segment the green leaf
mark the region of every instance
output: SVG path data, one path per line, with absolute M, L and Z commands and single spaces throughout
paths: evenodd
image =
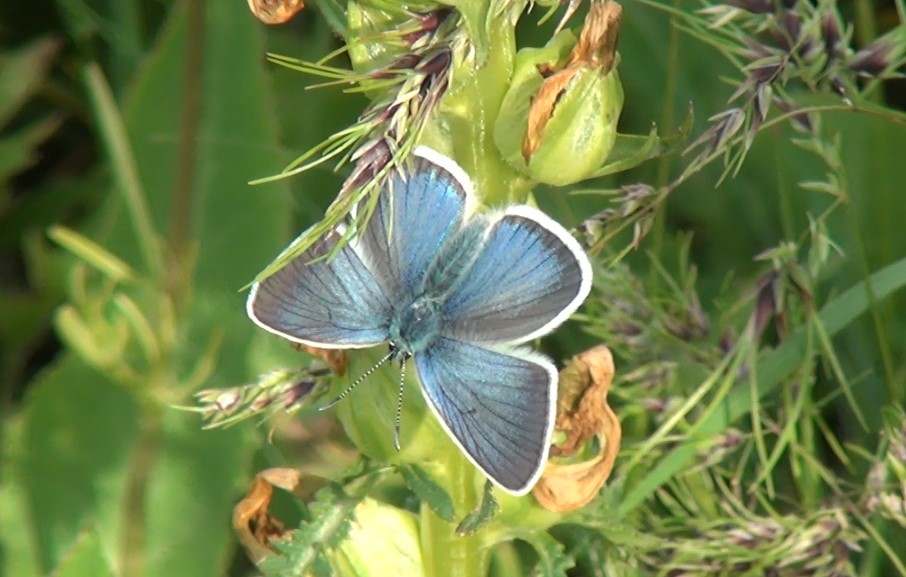
M 265 167 L 282 165 L 286 157 L 278 143 L 278 131 L 273 98 L 265 71 L 264 48 L 261 26 L 243 10 L 211 10 L 207 13 L 205 59 L 202 75 L 205 98 L 197 144 L 197 163 L 192 203 L 192 231 L 197 250 L 195 278 L 197 292 L 210 291 L 227 300 L 222 319 L 248 325 L 248 329 L 226 337 L 244 343 L 254 331 L 244 312 L 245 296 L 236 292 L 288 242 L 291 213 L 286 181 L 253 188 L 245 184 Z M 182 75 L 187 28 L 182 8 L 178 4 L 153 57 L 137 79 L 124 106 L 127 129 L 156 229 L 167 230 L 172 214 L 172 197 L 179 151 L 177 137 L 182 122 L 175 112 L 182 107 L 182 97 L 173 82 Z M 126 246 L 116 252 L 128 262 L 135 262 L 138 252 L 127 222 L 118 221 L 110 235 Z M 242 368 L 241 357 L 231 367 Z
M 64 25 L 68 30 L 70 36 L 74 39 L 76 43 L 87 44 L 98 30 L 99 26 L 99 14 L 93 7 L 89 6 L 86 0 L 56 0 L 57 9 Z
M 36 532 L 26 522 L 30 517 L 28 491 L 21 468 L 22 462 L 23 430 L 21 417 L 4 418 L 0 450 L 5 457 L 0 475 L 0 549 L 3 553 L 0 557 L 0 574 L 21 577 L 41 577 L 47 574 L 42 566 Z
M 26 487 L 29 513 L 21 522 L 33 532 L 42 573 L 48 573 L 73 546 L 87 523 L 96 525 L 102 548 L 118 574 L 140 571 L 149 575 L 221 575 L 227 568 L 235 542 L 230 533 L 228 517 L 238 495 L 237 481 L 249 474 L 252 446 L 249 428 L 238 427 L 223 431 L 202 431 L 198 418 L 165 408 L 166 401 L 179 402 L 188 392 L 183 381 L 206 356 L 208 343 L 218 334 L 225 335 L 209 386 L 242 384 L 252 373 L 245 359 L 255 329 L 246 316 L 239 288 L 284 244 L 290 213 L 284 184 L 251 191 L 244 183 L 278 153 L 277 130 L 261 56 L 264 51 L 259 25 L 242 10 L 209 10 L 205 33 L 207 58 L 199 75 L 205 97 L 200 133 L 191 137 L 198 147 L 195 185 L 191 187 L 192 237 L 198 256 L 190 305 L 178 314 L 179 345 L 156 370 L 137 377 L 142 402 L 65 352 L 58 368 L 31 386 L 24 413 L 24 449 L 16 468 L 16 486 Z M 123 117 L 129 138 L 117 143 L 130 149 L 156 230 L 168 231 L 176 169 L 183 98 L 180 89 L 188 31 L 182 3 L 178 5 L 130 93 L 130 105 Z M 80 233 L 133 266 L 141 260 L 132 222 L 121 217 L 122 197 L 108 194 L 98 225 Z M 147 318 L 164 281 L 142 279 L 128 296 Z M 111 119 L 119 116 L 114 99 L 108 98 L 104 111 Z M 122 567 L 126 563 L 141 563 L 140 567 Z
M 605 163 L 599 170 L 595 171 L 591 178 L 595 178 L 618 173 L 634 168 L 649 160 L 673 153 L 684 144 L 692 128 L 694 118 L 691 106 L 686 118 L 675 134 L 665 137 L 658 137 L 656 126 L 652 126 L 648 136 L 617 134 L 615 143 Z
M 159 451 L 147 481 L 147 490 L 144 501 L 146 538 L 144 545 L 146 561 L 145 575 L 169 575 L 218 576 L 223 574 L 229 563 L 229 551 L 234 542 L 228 521 L 231 508 L 238 496 L 236 478 L 249 469 L 253 446 L 250 426 L 243 425 L 210 431 L 201 431 L 197 417 L 192 414 L 166 409 L 162 416 Z
M 61 226 L 53 226 L 48 231 L 48 236 L 57 243 L 81 260 L 92 266 L 117 283 L 134 279 L 134 274 L 130 267 L 100 245 L 71 229 Z
M 181 376 L 187 376 L 204 356 L 214 335 L 224 335 L 217 358 L 213 360 L 214 372 L 205 386 L 233 386 L 246 381 L 255 371 L 246 364 L 250 341 L 257 331 L 244 312 L 245 295 L 237 291 L 285 244 L 290 216 L 286 183 L 252 189 L 244 183 L 280 155 L 272 99 L 264 69 L 262 27 L 243 10 L 219 10 L 211 8 L 206 13 L 202 89 L 205 96 L 199 133 L 192 138 L 196 145 L 195 185 L 191 189 L 191 236 L 197 249 L 193 288 L 194 297 L 181 322 L 184 335 L 174 366 L 182 368 Z M 163 434 L 159 456 L 150 474 L 147 487 L 146 574 L 151 575 L 219 575 L 225 570 L 235 544 L 227 523 L 237 496 L 236 480 L 250 475 L 252 444 L 247 426 L 204 432 L 197 417 L 165 409 L 161 422 Z M 132 88 L 125 109 L 126 126 L 156 229 L 167 230 L 171 219 L 181 119 L 174 111 L 182 109 L 183 97 L 173 81 L 182 77 L 187 38 L 196 32 L 188 29 L 184 5 L 176 5 L 153 55 Z M 119 218 L 111 232 L 119 253 L 138 258 L 138 247 L 128 223 Z M 180 402 L 189 391 L 176 389 L 170 392 Z
M 474 534 L 483 527 L 487 525 L 496 515 L 500 509 L 499 505 L 493 495 L 492 491 L 493 487 L 489 480 L 485 484 L 482 499 L 477 508 L 466 515 L 466 516 L 457 526 L 455 531 L 458 536 L 462 537 Z
M 21 447 L 11 455 L 11 469 L 17 484 L 26 489 L 28 516 L 21 521 L 37 544 L 40 563 L 45 573 L 50 572 L 76 544 L 86 524 L 92 524 L 96 529 L 100 545 L 110 559 L 118 560 L 127 521 L 122 509 L 132 457 L 132 448 L 137 436 L 138 407 L 130 395 L 75 358 L 66 357 L 32 384 L 22 412 L 23 438 Z
M 452 523 L 455 519 L 455 512 L 453 503 L 449 494 L 431 478 L 425 470 L 415 465 L 401 465 L 400 471 L 407 485 L 416 495 L 420 500 L 428 505 L 440 518 Z
M 40 157 L 36 148 L 55 132 L 60 124 L 60 119 L 56 117 L 50 117 L 38 122 L 34 122 L 10 135 L 0 139 L 0 184 L 12 176 L 28 168 Z
M 53 572 L 54 577 L 114 577 L 118 573 L 109 565 L 109 560 L 101 544 L 100 538 L 94 529 L 87 529 L 79 538 L 75 546 L 65 556 L 62 562 Z
M 331 30 L 339 37 L 345 39 L 347 36 L 347 22 L 346 5 L 338 0 L 324 0 L 317 3 L 315 7 L 322 15 Z
M 14 51 L 7 51 L 0 55 L 0 129 L 6 124 L 42 83 L 55 58 L 59 48 L 59 41 L 51 38 L 39 38 Z

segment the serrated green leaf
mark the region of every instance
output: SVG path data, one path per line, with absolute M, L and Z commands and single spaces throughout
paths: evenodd
M 427 504 L 441 519 L 452 523 L 455 519 L 455 512 L 453 503 L 449 494 L 429 476 L 425 470 L 415 465 L 401 465 L 400 471 L 407 485 L 421 501 Z
M 493 519 L 500 509 L 499 505 L 493 495 L 492 491 L 493 487 L 489 480 L 485 484 L 482 499 L 477 508 L 470 512 L 466 516 L 457 526 L 455 531 L 458 536 L 467 536 L 473 534 L 485 526 Z
M 258 568 L 266 575 L 284 577 L 293 576 L 304 577 L 309 568 L 321 559 L 326 547 L 339 547 L 349 531 L 349 526 L 355 515 L 354 510 L 364 496 L 350 496 L 338 484 L 331 484 L 317 492 L 314 503 L 310 503 L 311 521 L 302 523 L 298 529 L 291 531 L 287 537 L 272 542 L 273 548 L 281 554 L 265 559 Z
M 516 536 L 530 544 L 538 556 L 539 560 L 534 573 L 542 577 L 567 577 L 567 571 L 575 566 L 575 561 L 572 556 L 567 554 L 563 545 L 546 532 L 526 532 L 517 532 Z

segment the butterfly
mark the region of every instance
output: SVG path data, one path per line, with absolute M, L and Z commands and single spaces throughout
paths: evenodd
M 326 349 L 357 349 L 389 343 L 390 351 L 382 361 L 414 361 L 425 400 L 447 434 L 475 466 L 504 491 L 518 496 L 527 493 L 539 478 L 546 462 L 556 413 L 558 372 L 549 358 L 520 344 L 548 333 L 568 318 L 586 298 L 591 288 L 591 266 L 585 252 L 567 230 L 534 207 L 515 205 L 493 214 L 475 213 L 471 180 L 453 160 L 433 150 L 419 146 L 401 170 L 395 171 L 380 191 L 373 214 L 352 241 L 337 249 L 347 225 L 337 226 L 271 276 L 252 285 L 246 312 L 259 327 L 292 341 Z M 394 437 L 398 448 L 399 409 Z M 342 399 L 357 381 L 335 400 Z

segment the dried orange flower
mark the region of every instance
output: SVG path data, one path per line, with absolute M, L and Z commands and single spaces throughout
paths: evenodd
M 551 455 L 564 457 L 575 455 L 584 444 L 593 437 L 597 436 L 600 446 L 600 453 L 588 461 L 564 464 L 549 462 L 533 491 L 536 498 L 543 507 L 554 512 L 566 512 L 582 507 L 593 499 L 611 474 L 620 445 L 621 431 L 619 420 L 607 402 L 607 394 L 615 371 L 612 355 L 608 348 L 600 345 L 574 357 L 560 373 L 560 394 L 555 428 L 568 434 L 566 440 L 558 446 L 552 447 Z

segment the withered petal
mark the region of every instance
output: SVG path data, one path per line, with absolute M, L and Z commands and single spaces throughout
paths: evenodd
M 303 474 L 295 469 L 287 468 L 270 468 L 257 474 L 245 497 L 234 507 L 232 522 L 237 538 L 251 560 L 257 564 L 276 553 L 269 546 L 270 539 L 282 537 L 285 532 L 284 523 L 270 515 L 269 509 L 274 487 L 282 489 L 303 500 L 309 500 L 317 490 L 325 485 L 327 481 L 318 477 Z
M 305 7 L 302 0 L 247 0 L 249 7 L 252 12 L 260 21 L 271 25 L 282 24 L 288 21 Z
M 620 447 L 621 431 L 619 420 L 607 402 L 606 396 L 615 372 L 612 355 L 608 348 L 602 345 L 593 348 L 571 359 L 561 373 L 561 382 L 556 429 L 567 432 L 567 439 L 559 446 L 552 447 L 551 454 L 555 456 L 568 456 L 576 454 L 583 445 L 594 436 L 598 437 L 601 449 L 599 454 L 591 459 L 580 463 L 562 464 L 549 462 L 533 491 L 536 498 L 543 507 L 554 512 L 566 512 L 583 506 L 593 499 L 611 474 Z

